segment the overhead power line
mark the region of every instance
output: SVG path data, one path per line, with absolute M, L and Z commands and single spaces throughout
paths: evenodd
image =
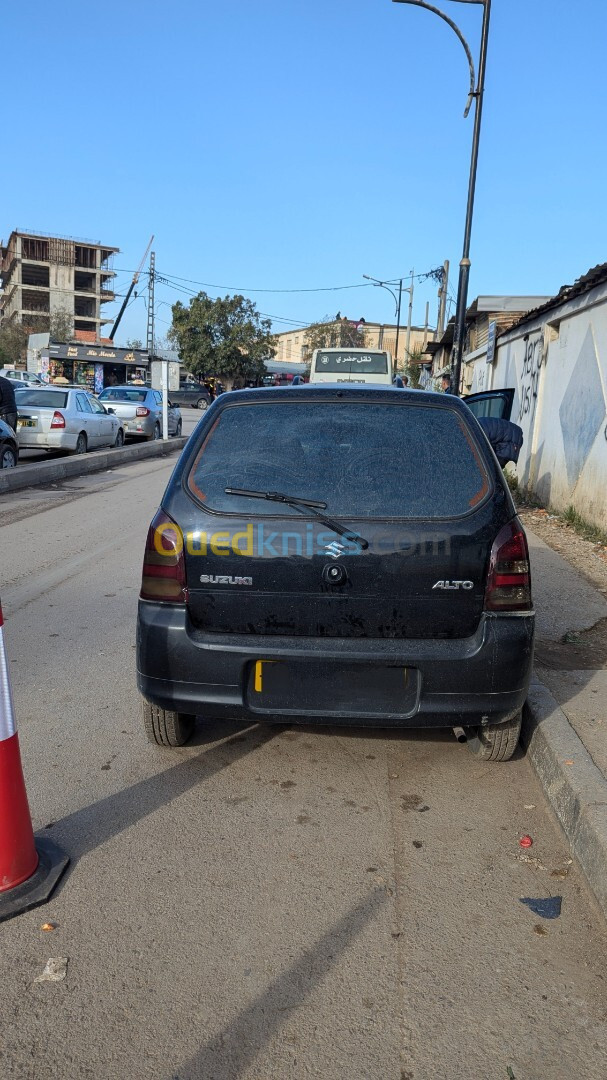
M 196 295 L 196 291 L 188 288 L 173 281 L 165 275 L 157 274 L 156 279 L 157 283 L 166 285 L 167 287 L 172 288 L 188 296 L 193 297 Z M 258 314 L 275 322 L 279 322 L 301 327 L 307 327 L 309 322 L 294 319 L 259 311 Z
M 342 291 L 358 289 L 367 289 L 372 286 L 373 282 L 367 282 L 336 286 L 331 286 L 296 288 L 265 288 L 239 287 L 209 283 L 195 279 L 191 279 L 169 272 L 165 275 L 174 282 L 183 282 L 196 285 L 215 290 L 247 294 L 252 293 L 285 294 L 312 293 Z M 416 281 L 421 281 L 431 278 L 437 281 L 441 280 L 442 267 L 427 272 L 414 275 Z M 118 268 L 116 272 L 129 273 L 134 272 L 123 268 Z M 384 278 L 386 284 L 394 280 L 398 283 L 398 279 Z M 148 272 L 143 270 L 142 274 Z

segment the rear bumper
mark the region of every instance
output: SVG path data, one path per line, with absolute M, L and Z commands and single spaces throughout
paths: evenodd
M 123 428 L 125 437 L 134 438 L 151 438 L 154 432 L 156 420 L 150 421 L 150 418 L 145 418 L 139 423 L 133 419 L 120 421 Z
M 62 430 L 34 433 L 30 433 L 27 428 L 21 428 L 17 434 L 20 449 L 75 450 L 78 437 L 78 433 L 69 433 Z
M 194 629 L 184 609 L 140 600 L 137 633 L 137 683 L 142 695 L 160 707 L 185 712 L 233 719 L 406 727 L 410 728 L 464 726 L 504 722 L 515 716 L 525 702 L 532 668 L 534 625 L 534 613 L 519 615 L 483 615 L 475 634 L 467 639 L 439 640 L 329 639 L 210 634 Z M 293 702 L 293 707 L 275 714 L 253 704 L 250 692 L 252 668 L 259 659 L 271 661 L 304 661 L 367 666 L 369 678 L 378 680 L 378 700 L 381 700 L 381 666 L 409 668 L 417 681 L 417 695 L 406 713 L 382 712 L 344 716 L 343 712 L 306 707 L 305 701 Z

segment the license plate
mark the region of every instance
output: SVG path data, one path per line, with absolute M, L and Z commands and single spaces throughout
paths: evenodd
M 418 671 L 400 665 L 392 666 L 379 663 L 361 664 L 336 661 L 279 661 L 257 660 L 251 666 L 247 690 L 248 705 L 255 711 L 288 714 L 293 713 L 342 717 L 404 718 L 413 714 L 417 706 L 418 688 Z
M 17 419 L 17 431 L 23 427 L 35 427 L 35 421 L 30 419 Z

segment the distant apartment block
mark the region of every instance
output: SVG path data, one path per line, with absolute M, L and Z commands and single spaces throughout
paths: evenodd
M 311 351 L 306 343 L 306 328 L 283 332 L 276 335 L 276 353 L 275 360 L 281 362 L 308 362 L 311 358 Z M 394 358 L 396 351 L 396 326 L 367 322 L 363 323 L 365 344 L 368 349 L 385 349 L 391 352 Z M 411 326 L 410 347 L 411 356 L 417 356 L 434 336 L 434 331 L 425 327 Z M 405 362 L 407 327 L 401 325 L 398 338 L 398 361 L 401 366 Z
M 115 272 L 112 267 L 113 257 L 118 248 L 82 240 L 13 230 L 6 244 L 0 247 L 0 272 L 2 288 L 0 295 L 0 323 L 19 322 L 32 333 L 48 332 L 52 315 L 63 313 L 71 318 L 75 337 L 86 331 L 87 340 L 99 340 L 101 326 L 112 320 L 103 317 L 103 305 L 115 298 L 113 283 Z

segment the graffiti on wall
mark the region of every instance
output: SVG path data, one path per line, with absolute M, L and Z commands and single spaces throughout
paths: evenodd
M 520 404 L 518 420 L 519 424 L 525 417 L 534 416 L 537 404 L 540 374 L 543 363 L 543 336 L 539 335 L 532 340 L 526 339 L 525 348 L 521 377 Z

